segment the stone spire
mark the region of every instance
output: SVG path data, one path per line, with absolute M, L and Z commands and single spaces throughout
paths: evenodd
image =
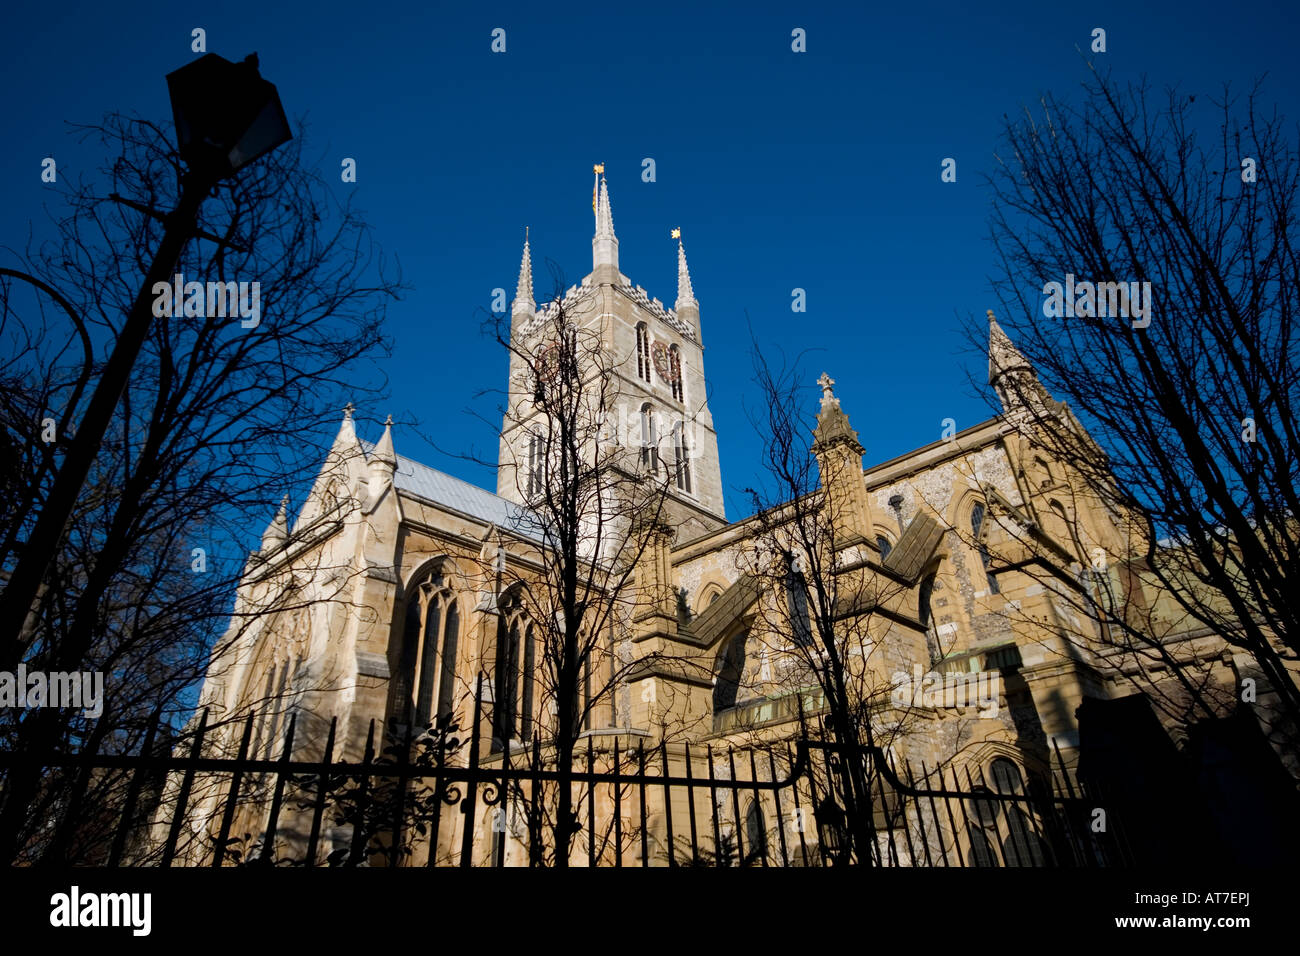
M 694 306 L 698 307 L 698 303 L 694 296 L 684 246 L 679 235 L 678 244 L 678 293 L 675 307 L 679 310 L 685 306 Z
M 595 210 L 596 230 L 593 240 L 593 277 L 597 283 L 604 282 L 619 282 L 618 241 L 615 235 L 610 202 L 603 164 L 597 164 L 596 169 L 596 206 Z
M 999 324 L 992 309 L 986 311 L 989 322 L 989 341 L 988 350 L 989 372 L 989 384 L 996 385 L 1000 377 L 1007 372 L 1022 370 L 1035 374 L 1032 365 L 1016 347 Z
M 986 310 L 989 321 L 989 343 L 988 347 L 989 379 L 1006 413 L 1023 412 L 1040 415 L 1054 411 L 1059 407 L 1039 381 L 1033 365 L 1014 344 L 999 324 L 992 310 Z
M 813 450 L 818 460 L 821 481 L 830 496 L 832 520 L 836 523 L 837 533 L 847 539 L 854 534 L 871 537 L 871 511 L 863 478 L 862 458 L 864 449 L 833 391 L 834 380 L 824 372 L 816 383 L 823 389 L 817 427 L 813 431 Z
M 678 292 L 675 309 L 679 317 L 692 326 L 698 334 L 699 328 L 699 305 L 694 295 L 685 253 L 681 238 L 681 228 L 674 228 L 671 232 L 671 236 L 678 240 Z
M 334 443 L 334 449 L 346 448 L 350 449 L 358 443 L 352 416 L 355 409 L 354 405 L 349 401 L 343 410 L 344 416 Z
M 384 432 L 379 442 L 374 446 L 369 457 L 369 477 L 367 485 L 368 499 L 364 509 L 366 513 L 371 512 L 380 500 L 392 486 L 394 474 L 396 470 L 397 462 L 392 436 L 392 419 L 390 414 L 386 419 Z
M 824 372 L 817 381 L 822 390 L 822 394 L 817 426 L 813 433 L 818 447 L 839 443 L 845 443 L 856 450 L 856 454 L 860 457 L 863 452 L 855 430 L 851 426 L 847 416 L 840 407 L 840 402 L 833 392 L 834 379 Z
M 287 541 L 289 534 L 287 518 L 287 509 L 288 495 L 286 494 L 282 499 L 276 514 L 266 529 L 262 537 L 261 550 L 263 554 L 269 554 L 281 547 Z
M 385 421 L 385 430 L 380 440 L 375 446 L 371 454 L 371 463 L 380 462 L 387 464 L 391 470 L 396 468 L 397 461 L 395 453 L 392 435 L 392 428 L 393 422 L 390 414 Z
M 535 313 L 535 301 L 533 291 L 533 284 L 531 258 L 527 227 L 516 294 L 512 306 L 512 318 L 517 322 L 520 318 L 531 319 Z

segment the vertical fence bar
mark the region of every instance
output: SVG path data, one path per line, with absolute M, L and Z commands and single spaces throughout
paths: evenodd
M 663 767 L 664 778 L 663 786 L 665 805 L 664 811 L 665 817 L 668 864 L 671 867 L 676 866 L 671 802 L 672 796 L 669 781 L 670 772 L 668 750 L 668 745 L 666 741 L 662 742 Z
M 964 868 L 966 865 L 962 848 L 962 840 L 968 835 L 958 828 L 951 806 L 951 800 L 946 794 L 943 799 L 946 812 L 950 821 L 951 831 L 954 837 L 954 847 L 956 851 L 960 866 Z M 947 790 L 943 767 L 936 768 L 939 778 L 939 791 Z M 963 818 L 966 813 L 963 806 Z
M 708 763 L 709 779 L 709 794 L 711 810 L 714 842 L 714 855 L 715 865 L 722 866 L 721 851 L 722 850 L 716 791 L 717 787 L 711 748 L 709 744 L 706 750 Z
M 213 856 L 212 867 L 218 867 L 222 865 L 231 827 L 233 822 L 242 781 L 244 764 L 248 757 L 251 735 L 255 718 L 251 713 L 246 720 L 237 758 Z
M 93 759 L 98 750 L 102 738 L 96 734 L 91 734 L 91 748 L 78 755 L 76 774 L 69 800 L 57 830 L 49 852 L 45 853 L 42 863 L 58 865 L 65 854 L 78 818 L 85 795 L 89 787 L 94 765 Z
M 1040 791 L 1041 785 L 1036 775 L 1030 775 L 1027 769 L 1024 784 L 1024 809 L 1033 837 L 1038 840 L 1044 852 L 1044 866 L 1055 866 L 1055 854 L 1052 849 L 1050 840 L 1046 837 L 1046 821 L 1042 820 Z
M 972 778 L 969 765 L 964 768 L 968 783 L 968 792 L 972 794 L 972 802 L 976 808 L 976 825 L 987 843 L 988 826 L 980 816 L 978 809 L 982 802 L 986 808 L 991 807 L 993 838 L 992 854 L 995 867 L 1000 857 L 1003 867 L 1008 866 L 1005 845 L 999 825 L 999 819 L 1003 814 L 1002 801 L 996 800 L 990 796 L 980 797 L 973 796 L 977 787 Z M 995 793 L 985 780 L 982 769 L 977 768 L 980 775 L 982 792 L 988 794 Z
M 369 724 L 369 729 L 358 777 L 357 818 L 355 822 L 347 860 L 348 867 L 355 867 L 364 861 L 366 844 L 369 837 L 368 819 L 370 786 L 373 763 L 375 755 L 374 741 L 376 721 L 372 718 Z
M 894 832 L 896 827 L 889 825 L 896 822 L 892 819 L 885 789 L 885 781 L 884 776 L 879 767 L 873 766 L 874 775 L 876 779 L 880 795 L 882 816 L 885 826 L 891 862 L 895 866 L 899 865 L 898 849 Z M 870 777 L 867 782 L 868 801 L 870 805 Z M 869 806 L 867 812 L 874 814 L 873 808 Z M 873 756 L 873 765 L 877 762 L 877 758 Z M 881 859 L 882 867 L 885 861 Z M 873 825 L 873 838 L 875 831 Z M 876 843 L 880 842 L 876 839 Z
M 499 869 L 504 868 L 507 839 L 509 832 L 509 802 L 510 739 L 508 736 L 503 744 L 501 776 L 497 794 L 497 804 L 490 815 L 492 818 L 491 831 L 494 835 L 489 846 L 494 845 L 491 865 Z
M 881 778 L 881 794 L 887 822 L 900 823 L 903 831 L 909 857 L 908 866 L 915 866 L 917 862 L 914 848 L 907 819 L 907 797 L 896 788 L 890 787 L 898 800 L 898 814 L 896 818 L 892 813 L 884 794 L 884 778 L 882 773 Z M 891 776 L 897 780 L 897 770 L 889 760 L 887 764 Z M 892 827 L 890 827 L 891 848 L 895 846 Z
M 1062 816 L 1066 822 L 1068 836 L 1076 848 L 1077 861 L 1080 866 L 1088 866 L 1097 861 L 1092 839 L 1085 826 L 1081 835 L 1077 830 L 1075 816 L 1077 808 L 1075 791 L 1066 765 L 1055 737 L 1052 737 L 1052 744 L 1068 794 L 1069 801 L 1063 808 Z
M 154 740 L 161 715 L 159 711 L 155 711 L 150 719 L 140 753 L 141 761 L 131 779 L 126 798 L 120 823 L 112 844 L 108 863 L 108 867 L 118 867 L 125 850 L 126 843 L 146 774 L 150 766 Z
M 482 698 L 483 674 L 481 670 L 477 676 L 472 721 L 470 729 L 470 750 L 468 766 L 471 772 L 470 777 L 466 782 L 466 793 L 461 802 L 460 808 L 463 818 L 463 828 L 460 867 L 472 867 L 474 834 L 476 823 L 474 818 L 475 814 L 477 783 L 478 777 L 480 723 L 482 712 Z M 508 739 L 504 745 L 508 748 Z
M 165 844 L 161 863 L 162 867 L 169 867 L 175 855 L 176 847 L 183 824 L 196 769 L 193 762 L 197 760 L 201 754 L 203 739 L 206 731 L 208 712 L 206 707 L 201 715 L 190 754 L 191 762 L 187 765 L 183 778 L 167 840 Z
M 450 726 L 449 722 L 445 723 L 440 719 L 438 723 L 437 740 L 437 749 L 434 778 L 433 798 L 432 802 L 433 812 L 429 825 L 430 829 L 429 847 L 426 862 L 426 867 L 436 866 L 440 843 L 442 817 L 447 805 L 444 799 L 446 792 L 446 782 L 442 774 L 445 767 L 446 755 L 446 741 Z
M 970 839 L 971 829 L 968 810 L 969 794 L 967 799 L 958 798 L 958 806 L 961 811 L 963 820 L 961 834 L 961 838 Z M 952 768 L 953 776 L 952 790 L 960 792 L 958 775 L 955 767 Z M 978 866 L 974 845 L 972 844 L 971 851 L 973 860 L 969 865 L 973 867 Z M 959 855 L 961 844 L 959 839 L 958 845 Z M 941 771 L 941 783 L 942 781 L 942 769 Z M 943 789 L 947 789 L 946 784 Z
M 329 768 L 331 764 L 336 732 L 337 716 L 331 718 L 325 746 L 321 772 L 318 778 L 318 792 L 314 803 L 305 864 L 308 868 L 315 866 L 318 849 L 322 818 L 330 787 L 330 777 Z
M 811 747 L 808 751 L 808 771 L 809 797 L 815 825 L 818 829 L 818 837 L 817 842 L 818 856 L 821 860 L 823 869 L 828 866 L 825 845 L 817 818 L 817 813 L 819 805 Z M 825 765 L 825 756 L 823 751 L 823 762 Z M 828 795 L 830 793 L 828 780 Z
M 592 780 L 588 780 L 588 828 L 589 832 L 588 847 L 588 858 L 589 866 L 594 868 L 596 864 L 595 841 L 595 797 L 596 783 Z M 587 740 L 587 771 L 589 775 L 594 775 L 594 760 L 593 739 L 589 736 Z
M 758 778 L 753 747 L 749 748 L 749 759 L 751 770 L 752 796 L 757 812 L 762 839 L 761 853 L 759 857 L 762 867 L 769 866 L 768 860 L 766 831 L 764 815 L 762 811 L 760 790 L 757 786 Z M 751 848 L 751 853 L 759 853 L 760 847 Z
M 288 729 L 276 773 L 276 782 L 261 858 L 263 865 L 273 865 L 274 845 L 288 772 L 288 766 L 292 758 L 292 751 L 297 713 L 291 715 Z
M 689 743 L 685 743 L 684 748 L 685 774 L 687 781 L 686 786 L 692 862 L 697 864 L 699 860 L 699 850 L 697 836 L 696 812 L 694 802 L 694 788 L 692 768 L 692 760 Z
M 614 739 L 613 750 L 613 771 L 615 776 L 614 791 L 614 814 L 615 864 L 617 868 L 622 866 L 621 788 L 622 779 L 618 739 L 617 734 Z
M 774 785 L 772 791 L 774 802 L 776 818 L 778 839 L 781 851 L 782 867 L 789 867 L 789 860 L 786 842 L 785 825 L 779 792 L 778 782 L 780 778 L 778 777 L 772 749 L 769 747 L 767 751 L 770 777 Z
M 535 775 L 530 777 L 529 860 L 529 866 L 541 865 L 542 850 L 540 843 L 541 823 L 539 813 L 539 790 L 543 782 Z M 534 731 L 532 746 L 532 767 L 535 772 L 540 771 L 541 767 L 540 748 L 540 738 Z
M 804 833 L 806 821 L 806 815 L 800 801 L 798 779 L 793 777 L 792 786 L 792 792 L 794 807 L 796 812 L 797 830 L 799 837 L 801 856 L 801 865 L 805 866 L 809 865 L 810 859 L 806 845 L 806 841 Z M 786 747 L 787 760 L 792 770 L 796 762 L 787 742 Z
M 729 746 L 728 753 L 730 778 L 729 782 L 733 808 L 733 828 L 737 850 L 737 865 L 743 867 L 749 865 L 745 854 L 743 838 L 741 832 L 743 828 L 738 796 L 739 788 L 734 757 L 734 747 Z
M 937 810 L 933 789 L 930 784 L 930 772 L 922 760 L 923 780 L 928 796 L 933 823 L 936 832 L 940 853 L 945 867 L 951 866 L 942 829 L 942 822 Z M 953 826 L 955 834 L 955 824 Z
M 410 779 L 404 772 L 410 766 L 410 753 L 413 737 L 414 726 L 408 721 L 403 736 L 403 743 L 398 757 L 397 772 L 395 779 L 395 795 L 389 854 L 389 866 L 394 867 L 400 866 L 406 792 Z
M 919 834 L 925 857 L 925 862 L 927 867 L 933 866 L 929 844 L 929 838 L 924 827 L 924 806 L 919 798 L 914 798 Z M 905 760 L 904 767 L 907 774 L 907 787 L 912 790 L 917 790 L 914 775 L 909 761 Z M 913 866 L 917 866 L 918 862 L 913 854 Z M 914 853 L 909 838 L 909 853 Z M 906 816 L 904 812 L 904 819 L 906 822 Z
M 639 772 L 638 776 L 639 788 L 640 818 L 641 852 L 642 867 L 648 867 L 648 845 L 646 799 L 646 770 L 644 750 L 644 739 L 638 741 L 638 760 Z

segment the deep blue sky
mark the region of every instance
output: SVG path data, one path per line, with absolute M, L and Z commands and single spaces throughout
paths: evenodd
M 363 437 L 374 438 L 386 412 L 420 425 L 443 449 L 494 451 L 491 429 L 463 411 L 472 406 L 490 417 L 496 399 L 472 397 L 504 380 L 504 356 L 480 331 L 494 286 L 514 291 L 524 224 L 530 224 L 535 261 L 555 259 L 571 284 L 590 271 L 592 163 L 606 162 L 623 273 L 671 306 L 675 296 L 675 247 L 668 230 L 682 226 L 700 310 L 730 517 L 744 514 L 743 486 L 753 483 L 762 451 L 742 405 L 755 400 L 745 312 L 761 344 L 808 351 L 809 379 L 827 369 L 873 463 L 935 440 L 945 416 L 967 428 L 988 414 L 965 380 L 984 373 L 984 361 L 966 351 L 958 322 L 990 307 L 986 196 L 979 174 L 990 166 L 1000 119 L 1047 91 L 1072 94 L 1081 80 L 1092 27 L 1107 29 L 1108 52 L 1097 59 L 1119 74 L 1207 94 L 1268 72 L 1267 94 L 1294 120 L 1300 81 L 1296 4 L 1261 2 L 1242 7 L 1206 2 L 855 4 L 580 4 L 173 3 L 10 5 L 0 17 L 0 80 L 6 111 L 0 162 L 0 245 L 22 247 L 30 227 L 47 234 L 39 160 L 53 154 L 63 175 L 76 175 L 99 161 L 65 131 L 64 121 L 91 122 L 113 108 L 169 119 L 164 74 L 191 60 L 190 30 L 205 27 L 209 50 L 237 60 L 254 49 L 292 118 L 307 116 L 314 153 L 339 190 L 354 190 L 386 253 L 399 257 L 411 294 L 391 308 L 391 402 L 361 411 Z M 398 451 L 491 488 L 489 471 L 437 453 L 406 428 L 396 433 Z M 338 183 L 339 161 L 347 155 L 358 160 L 358 184 Z M 958 159 L 957 184 L 939 181 L 943 157 Z M 789 310 L 793 287 L 807 289 L 807 314 Z M 505 55 L 489 52 L 494 27 L 508 31 Z M 640 182 L 642 158 L 656 159 L 657 183 Z M 807 30 L 808 53 L 790 51 L 794 27 Z

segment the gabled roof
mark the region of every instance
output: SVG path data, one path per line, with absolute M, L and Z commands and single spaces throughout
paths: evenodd
M 915 582 L 930 559 L 943 536 L 944 530 L 932 516 L 922 511 L 914 518 L 887 557 L 883 562 L 883 567 L 911 583 Z
M 522 506 L 484 489 L 399 454 L 393 481 L 399 492 L 441 506 L 486 523 L 494 524 L 502 530 L 539 543 L 542 539 L 539 519 Z M 375 447 L 373 443 L 361 441 L 363 451 L 369 456 Z
M 689 631 L 703 646 L 709 646 L 751 607 L 758 598 L 758 582 L 753 575 L 744 574 L 690 622 Z

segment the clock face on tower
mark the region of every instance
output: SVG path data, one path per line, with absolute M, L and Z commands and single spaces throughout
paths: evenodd
M 670 384 L 675 381 L 680 372 L 673 365 L 668 347 L 663 342 L 655 342 L 652 347 L 652 360 L 657 373 L 661 380 Z
M 558 342 L 553 340 L 542 348 L 536 362 L 536 369 L 538 378 L 543 381 L 552 381 L 558 373 L 560 362 L 560 351 Z

